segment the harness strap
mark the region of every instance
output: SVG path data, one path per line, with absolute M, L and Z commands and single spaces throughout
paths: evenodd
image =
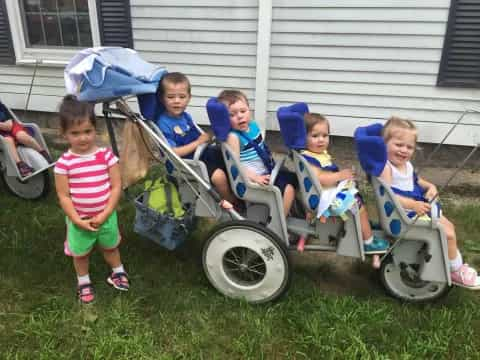
M 270 173 L 271 173 L 273 169 L 275 164 L 265 143 L 264 144 L 265 149 L 262 149 L 256 142 L 251 140 L 247 135 L 242 132 L 238 131 L 236 133 L 243 137 L 248 143 L 249 145 L 253 147 L 262 161 L 269 172 Z

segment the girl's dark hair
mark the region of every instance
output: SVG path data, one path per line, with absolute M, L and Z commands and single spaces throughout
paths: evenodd
M 191 95 L 191 85 L 189 80 L 186 75 L 180 72 L 172 72 L 164 75 L 161 80 L 158 86 L 157 91 L 157 95 L 159 100 L 162 101 L 165 91 L 165 83 L 178 84 L 186 84 L 187 86 L 187 90 L 189 95 Z
M 314 126 L 319 123 L 326 123 L 327 125 L 328 133 L 330 133 L 330 125 L 328 119 L 323 116 L 323 115 L 316 113 L 305 113 L 304 116 L 304 121 L 307 134 L 311 132 Z
M 83 122 L 87 118 L 96 129 L 96 119 L 94 111 L 94 105 L 90 103 L 86 102 L 80 101 L 73 95 L 66 95 L 63 99 L 60 105 L 59 110 L 60 128 L 62 133 L 64 133 L 71 127 L 79 124 Z

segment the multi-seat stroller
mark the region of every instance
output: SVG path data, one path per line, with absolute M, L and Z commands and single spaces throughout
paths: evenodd
M 25 163 L 35 170 L 33 173 L 25 177 L 22 176 L 19 171 L 9 148 L 4 137 L 0 135 L 0 169 L 3 181 L 8 190 L 14 194 L 25 199 L 37 199 L 47 194 L 50 188 L 50 178 L 47 170 L 55 164 L 49 164 L 45 158 L 35 150 L 21 145 L 17 147 L 19 155 Z M 12 119 L 22 124 L 32 137 L 48 152 L 48 148 L 38 125 L 34 123 L 21 123 L 13 111 L 0 101 L 0 116 L 4 119 Z
M 275 186 L 254 184 L 248 180 L 238 158 L 225 142 L 230 127 L 228 111 L 224 105 L 213 98 L 208 101 L 207 110 L 216 139 L 217 145 L 221 147 L 233 193 L 245 203 L 245 211 L 240 213 L 225 204 L 209 182 L 205 166 L 200 159 L 202 148 L 198 148 L 193 159 L 187 160 L 178 157 L 153 123 L 162 106 L 157 101 L 156 90 L 165 70 L 145 62 L 132 50 L 119 48 L 89 49 L 89 66 L 85 73 L 76 73 L 79 100 L 101 103 L 108 123 L 112 114 L 121 114 L 140 125 L 157 145 L 161 162 L 169 175 L 174 178 L 180 189 L 182 203 L 193 208 L 196 216 L 216 217 L 218 221 L 203 243 L 202 261 L 205 273 L 211 284 L 220 292 L 228 297 L 244 299 L 249 302 L 258 303 L 275 300 L 287 290 L 291 277 L 292 266 L 288 254 L 296 249 L 291 240 L 295 234 L 308 235 L 315 239 L 306 245 L 305 250 L 334 252 L 340 255 L 365 260 L 358 210 L 352 209 L 345 220 L 309 221 L 302 216 L 284 216 L 281 193 Z M 378 179 L 378 170 L 386 158 L 385 145 L 377 132 L 368 127 L 358 129 L 355 137 L 362 166 L 371 177 L 380 218 L 379 235 L 390 239 L 393 245 L 384 256 L 380 273 L 383 283 L 390 294 L 400 299 L 410 301 L 428 301 L 439 297 L 447 292 L 451 284 L 448 268 L 445 233 L 437 222 L 414 222 L 405 215 L 389 188 Z M 300 150 L 305 147 L 306 134 L 302 114 L 309 110 L 305 103 L 278 109 L 279 126 L 289 153 L 277 162 L 271 174 L 271 185 L 286 160 L 291 161 L 299 182 L 299 197 L 304 209 L 315 212 L 321 197 L 322 188 Z M 127 100 L 137 95 L 139 111 L 134 111 Z

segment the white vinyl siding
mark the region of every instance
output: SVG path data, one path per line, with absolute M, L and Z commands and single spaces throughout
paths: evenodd
M 480 97 L 480 89 L 436 88 L 436 82 L 450 4 L 450 0 L 408 1 L 340 1 L 328 2 L 273 0 L 273 11 L 268 112 L 268 128 L 278 129 L 275 112 L 279 106 L 298 101 L 306 101 L 310 106 L 311 111 L 322 113 L 331 120 L 332 133 L 336 135 L 351 136 L 357 126 L 385 120 L 393 114 L 413 119 L 419 127 L 420 141 L 439 142 L 466 108 L 475 108 Z M 480 141 L 480 127 L 465 125 L 457 128 L 446 142 L 469 145 Z M 469 114 L 462 120 L 466 124 L 480 125 L 480 115 Z
M 415 120 L 420 130 L 420 141 L 439 142 L 467 107 L 480 109 L 480 89 L 437 87 L 436 83 L 451 0 L 386 0 L 376 1 L 354 0 L 321 1 L 305 0 L 272 0 L 272 20 L 269 53 L 267 93 L 267 119 L 256 119 L 268 129 L 278 129 L 275 113 L 277 107 L 305 100 L 313 111 L 325 114 L 331 121 L 334 135 L 351 136 L 357 126 L 384 120 L 392 115 L 404 116 Z M 223 88 L 238 88 L 246 92 L 254 109 L 257 68 L 259 0 L 204 1 L 182 0 L 130 0 L 134 43 L 135 49 L 147 60 L 165 67 L 170 71 L 181 71 L 188 75 L 192 83 L 192 100 L 188 110 L 201 125 L 208 123 L 204 105 L 208 98 L 217 95 Z M 64 93 L 62 68 L 39 67 L 28 109 L 55 112 Z M 23 109 L 30 84 L 33 66 L 0 66 L 0 98 L 13 108 Z M 449 138 L 448 143 L 470 145 L 480 140 L 480 122 L 480 115 L 468 114 Z
M 135 47 L 146 60 L 166 66 L 169 72 L 180 71 L 188 76 L 192 84 L 192 99 L 188 110 L 196 121 L 201 124 L 208 124 L 205 105 L 209 97 L 217 96 L 223 88 L 238 88 L 246 92 L 253 106 L 255 84 L 258 12 L 258 1 L 247 0 L 237 1 L 185 1 L 169 0 L 163 1 L 131 0 L 133 33 Z

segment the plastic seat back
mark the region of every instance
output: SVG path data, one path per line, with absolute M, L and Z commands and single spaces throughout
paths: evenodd
M 306 209 L 315 213 L 315 215 L 321 198 L 322 188 L 315 174 L 309 165 L 307 160 L 298 152 L 306 148 L 306 131 L 303 116 L 308 110 L 307 104 L 303 103 L 297 103 L 290 106 L 280 107 L 277 112 L 277 116 L 279 123 L 281 134 L 285 144 L 290 150 L 291 155 L 295 168 L 295 172 L 297 176 L 303 204 Z

